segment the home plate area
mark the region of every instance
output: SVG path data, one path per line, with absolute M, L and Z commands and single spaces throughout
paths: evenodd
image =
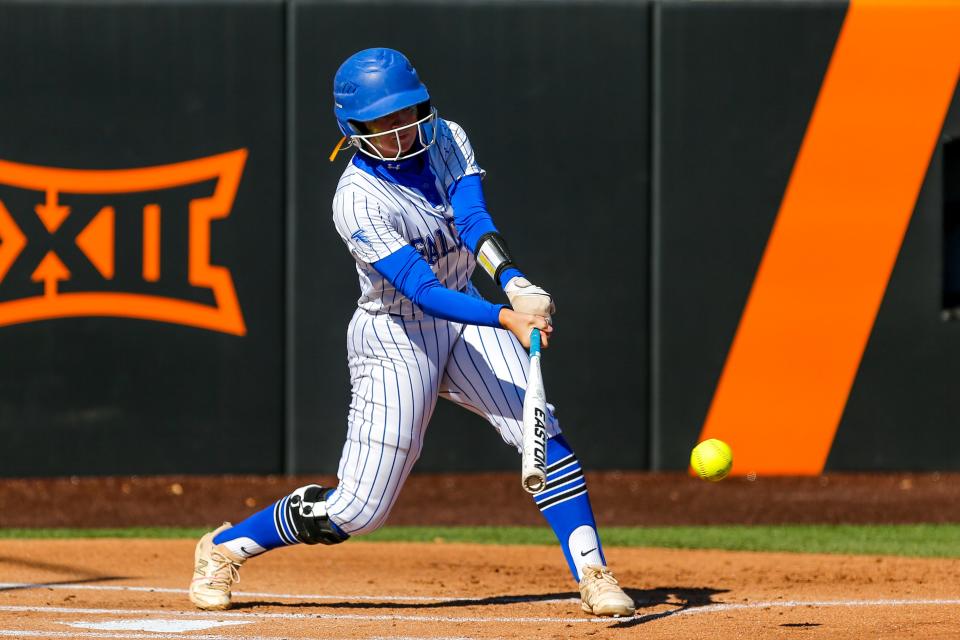
M 207 630 L 218 627 L 252 624 L 252 621 L 193 620 L 162 619 L 164 618 L 150 619 L 141 619 L 119 620 L 99 622 L 73 622 L 63 623 L 75 628 L 108 631 L 145 631 L 165 633 Z

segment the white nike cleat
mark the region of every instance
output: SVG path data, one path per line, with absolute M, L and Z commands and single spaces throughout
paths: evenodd
M 579 583 L 583 611 L 599 616 L 632 616 L 635 612 L 635 603 L 620 587 L 617 581 L 607 567 L 599 565 L 587 565 L 582 568 L 582 577 Z
M 216 535 L 232 526 L 226 521 L 221 527 L 202 536 L 196 546 L 194 575 L 189 590 L 189 596 L 194 605 L 203 610 L 223 610 L 229 608 L 231 601 L 231 590 L 233 583 L 239 582 L 239 569 L 246 558 L 239 557 L 232 553 L 223 545 L 214 545 L 213 540 Z

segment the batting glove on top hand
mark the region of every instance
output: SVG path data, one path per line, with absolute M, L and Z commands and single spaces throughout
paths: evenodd
M 555 304 L 550 294 L 541 288 L 530 283 L 526 278 L 514 277 L 509 281 L 504 289 L 513 309 L 518 312 L 541 316 L 551 322 L 551 316 L 556 310 Z

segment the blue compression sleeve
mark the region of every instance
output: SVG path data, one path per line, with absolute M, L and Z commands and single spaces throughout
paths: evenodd
M 373 263 L 373 267 L 402 293 L 429 315 L 443 319 L 470 324 L 499 327 L 499 311 L 507 305 L 494 304 L 457 291 L 450 290 L 443 286 L 418 252 L 412 246 L 405 246 L 386 257 Z
M 505 288 L 507 284 L 512 278 L 517 277 L 525 277 L 521 271 L 515 267 L 507 267 L 501 272 L 499 282 L 501 288 Z
M 462 177 L 451 185 L 448 195 L 454 210 L 454 221 L 458 232 L 468 247 L 475 255 L 478 248 L 477 244 L 483 235 L 498 231 L 487 208 L 483 192 L 480 174 L 473 174 Z M 511 267 L 504 270 L 500 275 L 500 283 L 501 288 L 505 287 L 507 282 L 514 277 L 523 277 L 522 273 L 516 267 Z
M 470 250 L 476 253 L 478 241 L 484 234 L 498 232 L 487 207 L 483 193 L 481 179 L 479 174 L 471 174 L 461 178 L 450 186 L 449 193 L 450 201 L 454 209 L 454 220 L 458 232 Z

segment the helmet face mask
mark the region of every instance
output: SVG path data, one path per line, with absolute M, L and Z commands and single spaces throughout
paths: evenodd
M 370 157 L 382 160 L 402 160 L 422 153 L 432 145 L 436 137 L 436 111 L 430 107 L 430 95 L 409 60 L 400 52 L 389 48 L 372 48 L 355 53 L 344 62 L 335 74 L 333 86 L 334 112 L 339 128 L 351 145 Z M 368 132 L 363 125 L 412 107 L 417 107 L 417 120 L 386 131 Z M 418 144 L 412 144 L 406 154 L 401 147 L 402 138 L 410 138 L 403 133 L 416 126 Z M 376 145 L 378 141 L 389 148 L 386 153 Z M 394 147 L 396 143 L 397 154 L 391 153 Z
M 422 117 L 411 123 L 394 128 L 386 131 L 370 133 L 359 133 L 350 135 L 350 144 L 366 155 L 379 160 L 398 161 L 408 159 L 427 151 L 436 139 L 436 128 L 435 123 L 437 116 L 437 109 L 430 108 L 426 116 Z M 386 155 L 374 142 L 383 137 L 392 137 L 397 150 L 395 155 Z M 415 127 L 417 131 L 417 137 L 410 145 L 408 150 L 404 151 L 401 139 L 401 133 Z M 419 142 L 419 146 L 414 143 Z

